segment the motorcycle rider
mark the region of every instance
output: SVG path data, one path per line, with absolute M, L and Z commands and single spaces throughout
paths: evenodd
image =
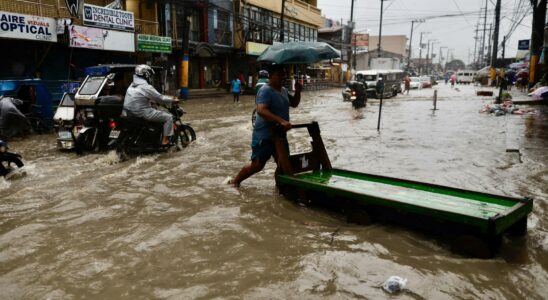
M 168 105 L 177 104 L 179 100 L 161 94 L 151 85 L 153 81 L 154 71 L 150 66 L 143 64 L 136 66 L 133 81 L 127 90 L 124 101 L 123 110 L 122 115 L 141 118 L 153 122 L 163 123 L 163 136 L 162 145 L 168 145 L 173 134 L 173 116 L 169 113 L 151 108 L 151 100 L 159 104 Z

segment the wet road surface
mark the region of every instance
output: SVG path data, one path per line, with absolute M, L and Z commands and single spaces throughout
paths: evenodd
M 514 299 L 518 298 L 543 299 L 548 293 L 548 153 L 548 112 L 498 117 L 477 112 L 490 101 L 488 97 L 476 97 L 473 86 L 462 86 L 458 91 L 440 85 L 438 111 L 432 112 L 432 88 L 386 100 L 383 104 L 381 132 L 376 132 L 378 101 L 372 99 L 362 111 L 352 110 L 350 102 L 342 102 L 341 89 L 306 92 L 299 108 L 291 111 L 293 123 L 318 120 L 332 165 L 341 168 L 512 196 L 535 197 L 534 212 L 529 216 L 528 235 L 523 239 L 505 241 L 498 256 L 489 260 L 463 258 L 450 252 L 447 245 L 427 234 L 397 226 L 377 224 L 367 227 L 346 223 L 344 217 L 325 210 L 298 206 L 278 195 L 273 178 L 275 165 L 270 161 L 264 171 L 244 182 L 239 190 L 220 184 L 226 176 L 233 175 L 249 160 L 251 131 L 250 114 L 254 106 L 252 97 L 242 97 L 240 105 L 232 103 L 231 97 L 191 100 L 184 104 L 186 116 L 198 133 L 198 140 L 182 152 L 144 156 L 118 163 L 113 153 L 88 154 L 83 156 L 56 151 L 54 135 L 35 136 L 11 143 L 11 148 L 24 155 L 28 176 L 14 181 L 0 180 L 0 299 L 76 299 L 83 298 L 116 299 L 208 299 L 212 298 L 251 299 L 332 299 L 389 298 L 379 285 L 393 274 L 409 279 L 407 289 L 398 297 L 405 299 L 479 298 Z M 515 153 L 506 153 L 506 130 L 515 130 L 521 146 L 521 158 Z M 304 132 L 294 131 L 290 133 L 291 149 L 305 149 L 308 143 Z

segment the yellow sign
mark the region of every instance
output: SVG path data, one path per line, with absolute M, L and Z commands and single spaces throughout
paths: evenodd
M 250 55 L 254 55 L 258 56 L 264 52 L 270 45 L 268 44 L 257 43 L 251 42 L 246 42 L 246 54 Z

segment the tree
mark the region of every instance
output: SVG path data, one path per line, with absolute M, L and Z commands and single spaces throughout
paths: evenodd
M 465 63 L 462 60 L 456 59 L 447 63 L 446 66 L 447 70 L 461 70 L 466 68 L 466 67 Z

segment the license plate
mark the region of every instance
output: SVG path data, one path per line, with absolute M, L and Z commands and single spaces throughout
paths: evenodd
M 111 130 L 110 135 L 109 133 L 109 138 L 113 138 L 114 139 L 118 138 L 120 134 L 120 130 Z
M 58 138 L 61 139 L 72 139 L 72 137 L 71 132 L 67 131 L 59 131 L 58 134 Z
M 351 100 L 355 100 L 356 98 L 356 96 L 351 96 L 350 98 Z

